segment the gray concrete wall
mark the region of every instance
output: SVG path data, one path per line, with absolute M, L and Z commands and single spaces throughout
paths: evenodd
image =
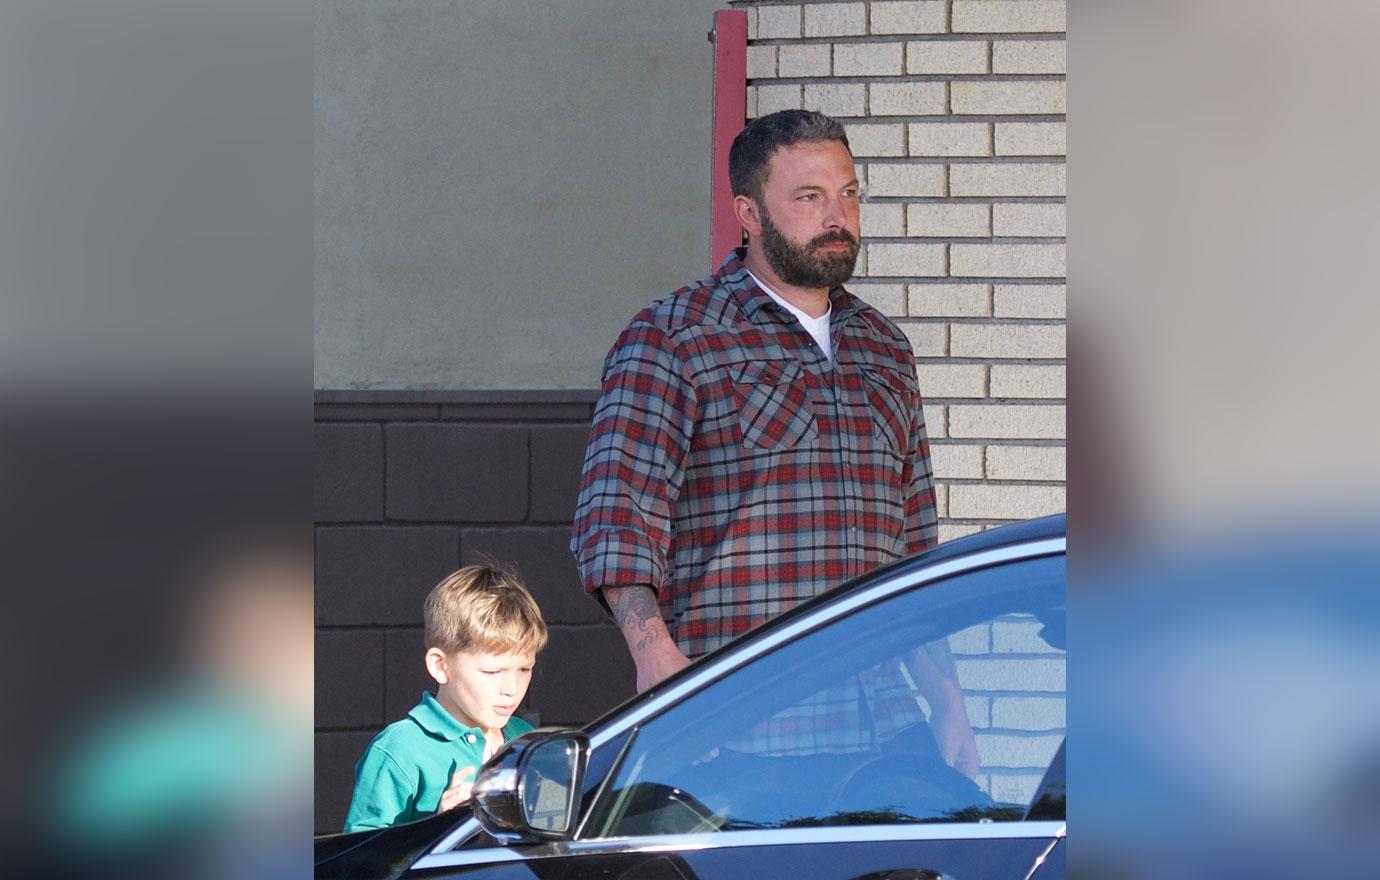
M 646 302 L 708 271 L 710 116 L 713 51 L 705 36 L 721 3 L 713 0 L 500 0 L 318 1 L 316 5 L 315 96 L 315 386 L 320 389 L 596 388 L 601 359 L 626 320 Z

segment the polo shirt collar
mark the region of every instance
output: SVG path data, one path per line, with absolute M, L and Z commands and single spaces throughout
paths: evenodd
M 722 264 L 719 273 L 722 283 L 732 291 L 744 313 L 751 320 L 756 320 L 755 316 L 761 308 L 774 301 L 755 281 L 745 266 L 746 248 L 740 247 L 731 252 Z M 831 326 L 845 320 L 859 309 L 859 301 L 842 286 L 837 286 L 829 292 L 832 313 Z
M 464 726 L 450 714 L 431 692 L 424 692 L 420 703 L 409 712 L 408 716 L 429 734 L 448 741 L 474 741 L 466 738 L 470 735 L 477 734 L 482 738 L 483 732 L 480 728 Z

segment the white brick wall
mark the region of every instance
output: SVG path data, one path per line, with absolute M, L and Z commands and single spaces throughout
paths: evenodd
M 734 0 L 732 6 L 749 10 L 749 114 L 758 115 L 789 107 L 815 108 L 845 121 L 867 195 L 861 215 L 864 246 L 852 290 L 898 322 L 915 348 L 934 460 L 941 540 L 951 540 L 1006 521 L 1063 509 L 1065 466 L 1065 302 L 1066 4 L 1061 0 L 760 0 Z M 994 793 L 1032 790 L 1039 779 L 997 762 L 982 776 Z M 982 697 L 983 724 L 1002 730 L 993 713 L 1016 711 L 1004 696 Z M 1037 740 L 1014 744 L 992 739 L 993 758 L 1042 745 Z
M 909 124 L 908 130 L 910 156 L 939 157 L 970 157 L 987 156 L 991 154 L 991 139 L 990 126 L 984 123 L 925 122 Z
M 1062 156 L 1066 151 L 1066 125 L 1062 122 L 997 122 L 995 126 L 995 147 L 997 156 Z
M 961 284 L 940 283 L 936 284 L 913 284 L 908 287 L 909 315 L 923 317 L 985 317 L 990 315 L 990 286 L 983 284 Z
M 1021 40 L 995 40 L 992 44 L 992 72 L 999 74 L 1062 74 L 1066 72 L 1066 49 L 1064 40 L 1025 41 Z
M 1065 165 L 1049 163 L 1013 163 L 993 164 L 971 163 L 950 166 L 950 195 L 957 197 L 1038 196 L 1061 196 L 1065 194 L 1066 176 Z
M 1061 32 L 1065 30 L 1066 11 L 1064 0 L 954 0 L 952 8 L 952 28 L 954 32 Z
M 973 364 L 926 364 L 922 376 L 929 399 L 952 398 L 984 398 L 986 395 L 988 366 Z M 980 447 L 964 447 L 975 450 L 976 461 L 981 462 Z M 983 478 L 983 473 L 975 473 L 974 478 Z M 954 474 L 945 474 L 945 476 L 957 476 Z M 980 463 L 977 470 L 981 470 Z
M 998 203 L 993 206 L 993 232 L 995 236 L 1062 237 L 1066 234 L 1066 212 L 1062 203 Z
M 909 235 L 920 237 L 967 237 L 988 236 L 990 226 L 990 209 L 988 205 L 959 203 L 919 203 L 906 206 L 906 228 Z
M 984 41 L 931 41 L 912 41 L 906 44 L 906 72 L 912 74 L 980 74 L 988 72 L 988 44 Z

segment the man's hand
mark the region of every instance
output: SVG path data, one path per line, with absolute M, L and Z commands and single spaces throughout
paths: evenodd
M 674 673 L 688 666 L 690 662 L 674 643 L 661 617 L 654 591 L 649 587 L 603 587 L 604 596 L 625 638 L 636 667 L 636 684 L 639 692 L 649 689 Z
M 465 777 L 473 776 L 476 768 L 472 766 L 466 766 L 455 771 L 452 775 L 449 787 L 445 789 L 442 794 L 438 808 L 438 812 L 443 812 L 454 808 L 469 800 L 473 784 L 472 780 L 466 781 Z
M 971 724 L 953 660 L 946 639 L 920 646 L 910 657 L 910 667 L 914 672 L 914 678 L 907 683 L 923 695 L 930 708 L 929 724 L 943 758 L 949 765 L 975 780 L 981 765 Z M 900 671 L 910 679 L 904 663 Z
M 974 733 L 960 694 L 956 707 L 952 701 L 933 706 L 930 724 L 941 754 L 946 763 L 963 773 L 970 779 L 976 779 L 980 766 L 980 760 L 977 750 Z

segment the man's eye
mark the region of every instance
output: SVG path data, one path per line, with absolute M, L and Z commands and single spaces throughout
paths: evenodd
M 860 193 L 858 189 L 851 189 L 846 189 L 841 193 L 842 197 L 850 199 L 858 198 Z
M 797 200 L 804 201 L 816 201 L 819 197 L 817 193 L 807 193 L 799 196 Z

